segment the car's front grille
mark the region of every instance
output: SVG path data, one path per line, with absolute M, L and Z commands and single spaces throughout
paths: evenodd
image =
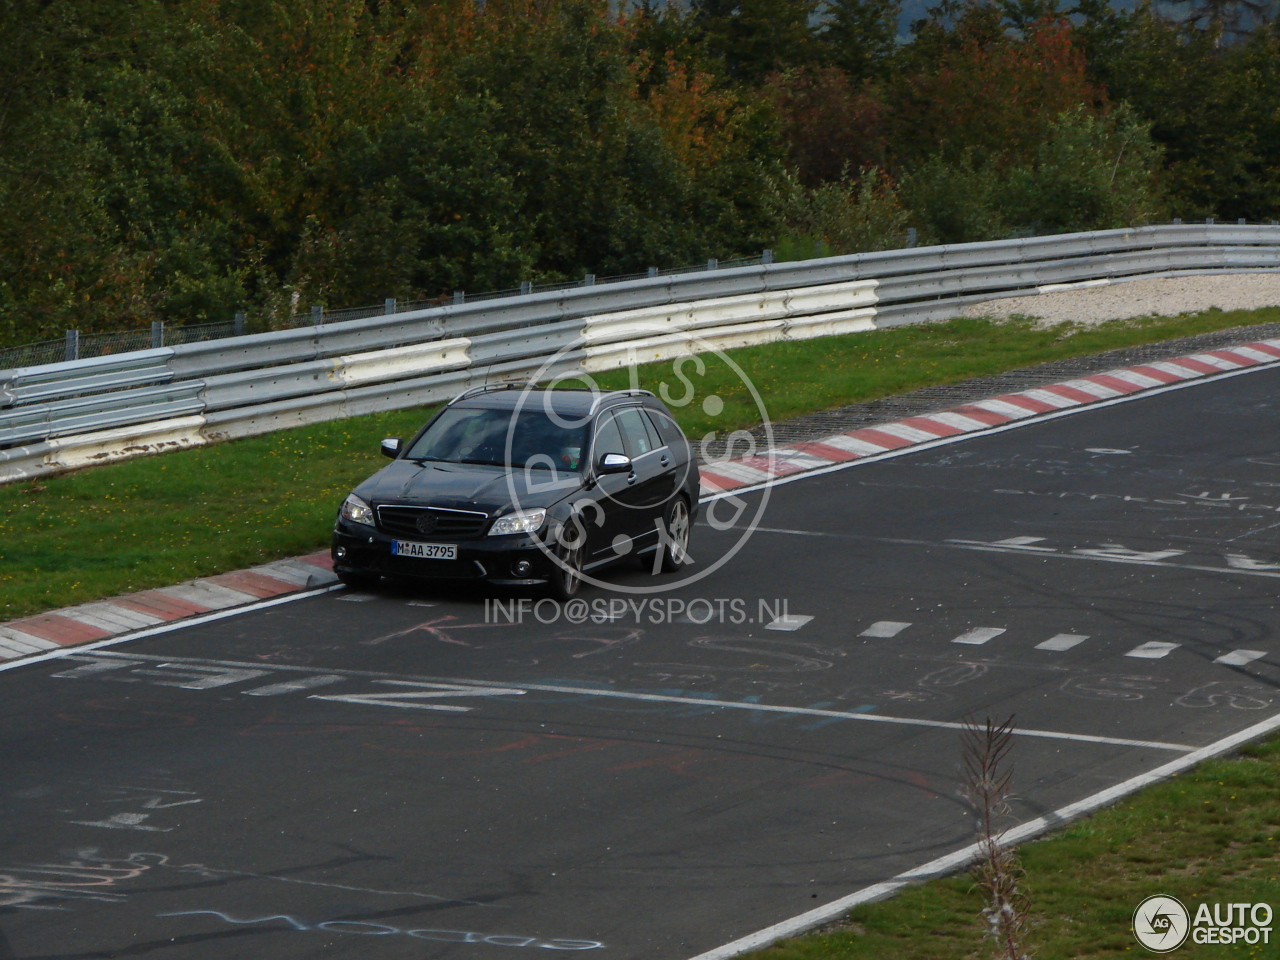
M 390 534 L 418 539 L 447 540 L 463 540 L 479 536 L 487 525 L 488 515 L 477 512 L 407 506 L 380 505 L 376 507 L 379 528 Z

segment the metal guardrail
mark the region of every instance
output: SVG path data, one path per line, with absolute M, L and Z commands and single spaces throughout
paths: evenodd
M 829 335 L 955 317 L 968 303 L 1036 292 L 1040 287 L 1174 273 L 1280 270 L 1280 226 L 1208 225 L 1177 225 L 901 250 L 778 264 L 760 262 L 695 273 L 648 276 L 606 285 L 574 285 L 493 301 L 463 302 L 246 336 L 0 371 L 0 482 L 133 455 L 195 445 L 340 417 L 436 402 L 471 384 L 531 375 L 558 353 L 562 354 L 544 375 L 600 370 L 705 350 Z

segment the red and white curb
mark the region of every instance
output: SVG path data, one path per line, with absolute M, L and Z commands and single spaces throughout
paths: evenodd
M 48 652 L 56 648 L 93 642 L 178 620 L 258 602 L 262 600 L 324 586 L 336 581 L 328 551 L 282 560 L 247 569 L 58 610 L 0 624 L 0 661 Z
M 935 413 L 807 441 L 776 447 L 754 456 L 715 462 L 701 468 L 701 492 L 704 497 L 741 488 L 764 485 L 782 478 L 962 435 L 991 430 L 1025 419 L 1114 400 L 1150 390 L 1280 361 L 1280 338 L 1173 359 L 1112 370 L 1064 382 L 1005 395 Z

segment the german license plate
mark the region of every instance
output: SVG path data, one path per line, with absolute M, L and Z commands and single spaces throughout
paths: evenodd
M 457 544 L 440 544 L 396 541 L 392 541 L 391 553 L 397 556 L 426 559 L 453 560 L 457 558 Z

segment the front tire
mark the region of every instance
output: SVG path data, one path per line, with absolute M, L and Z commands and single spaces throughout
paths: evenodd
M 665 536 L 657 548 L 662 552 L 661 571 L 667 573 L 677 572 L 689 562 L 689 547 L 691 539 L 692 523 L 688 505 L 683 497 L 676 497 L 668 507 L 664 519 Z
M 552 562 L 553 567 L 548 583 L 549 592 L 554 599 L 566 601 L 575 597 L 581 592 L 583 572 L 583 548 L 581 544 L 564 547 L 557 551 Z

